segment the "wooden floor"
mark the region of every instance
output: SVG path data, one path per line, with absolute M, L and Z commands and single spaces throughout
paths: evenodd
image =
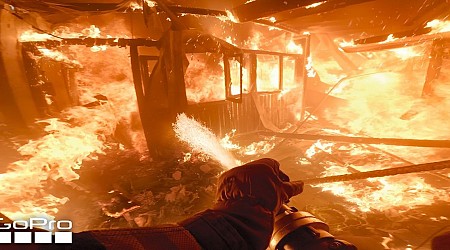
M 122 150 L 111 148 L 97 160 L 85 161 L 79 171 L 80 179 L 67 183 L 50 180 L 47 192 L 59 197 L 68 197 L 69 201 L 60 208 L 56 218 L 72 219 L 75 231 L 145 226 L 151 226 L 178 221 L 211 206 L 214 199 L 216 177 L 223 170 L 218 163 L 211 160 L 202 160 L 200 155 L 192 155 L 191 160 L 185 162 L 181 160 L 190 149 L 180 147 L 175 158 L 162 162 L 154 162 L 131 150 Z M 387 207 L 381 210 L 362 212 L 354 208 L 353 204 L 318 187 L 306 186 L 304 192 L 291 200 L 289 204 L 301 210 L 310 212 L 330 226 L 330 230 L 336 237 L 353 243 L 361 249 L 406 249 L 406 245 L 418 246 L 430 236 L 441 229 L 448 231 L 450 216 L 450 201 L 436 201 L 432 204 L 419 206 L 410 209 Z M 347 164 L 358 164 L 394 166 L 406 165 L 407 159 L 402 159 L 385 151 L 366 145 L 352 145 L 366 154 L 352 155 L 348 149 L 349 143 L 335 143 L 331 154 L 319 151 L 312 157 L 307 160 L 300 160 L 315 141 L 308 141 L 271 139 L 277 146 L 267 154 L 259 154 L 251 156 L 235 155 L 244 162 L 270 156 L 281 163 L 281 169 L 290 176 L 291 180 L 299 180 L 320 177 L 325 165 L 334 164 L 343 166 Z M 439 190 L 450 191 L 449 169 L 419 174 L 425 181 Z M 10 141 L 0 141 L 4 153 L 1 158 L 5 162 L 12 161 L 18 157 Z M 250 143 L 270 139 L 254 134 L 238 138 L 232 141 L 243 146 Z M 372 184 L 366 180 L 354 181 L 352 185 L 362 187 Z M 321 133 L 320 129 L 312 125 L 303 129 L 311 133 Z M 429 240 L 421 249 L 431 249 Z M 130 212 L 122 213 L 125 209 L 133 208 Z M 118 217 L 110 217 L 115 213 L 119 213 Z

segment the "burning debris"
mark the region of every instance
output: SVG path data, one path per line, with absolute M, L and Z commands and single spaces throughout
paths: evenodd
M 4 37 L 13 37 L 14 44 L 2 39 L 2 44 L 20 52 L 2 55 L 4 61 L 19 61 L 22 66 L 1 64 L 7 81 L 0 84 L 13 97 L 5 98 L 5 108 L 0 109 L 0 121 L 7 129 L 17 110 L 39 134 L 16 147 L 10 146 L 19 155 L 5 165 L 6 169 L 0 176 L 0 200 L 5 204 L 0 212 L 13 219 L 25 219 L 34 216 L 73 219 L 77 231 L 103 228 L 145 227 L 181 220 L 213 204 L 216 179 L 219 173 L 258 158 L 271 157 L 280 161 L 283 169 L 293 180 L 311 180 L 344 174 L 355 174 L 392 169 L 448 159 L 448 147 L 444 145 L 450 134 L 446 125 L 448 118 L 448 20 L 417 20 L 420 13 L 409 19 L 398 13 L 397 19 L 415 24 L 416 29 L 389 33 L 393 28 L 372 27 L 377 19 L 352 18 L 339 27 L 359 30 L 358 25 L 374 28 L 364 34 L 345 36 L 345 29 L 335 33 L 315 27 L 316 15 L 355 7 L 348 1 L 340 5 L 319 1 L 301 5 L 289 1 L 279 6 L 264 6 L 260 0 L 251 0 L 238 7 L 219 10 L 167 4 L 162 1 L 135 1 L 108 6 L 115 11 L 99 18 L 94 14 L 82 22 L 55 21 L 47 33 L 34 23 L 26 28 L 22 21 L 34 18 L 28 15 L 25 1 L 11 1 L 8 9 L 2 10 L 2 23 L 22 25 L 13 33 L 0 33 Z M 311 185 L 303 196 L 293 202 L 331 224 L 336 234 L 374 236 L 384 249 L 403 249 L 418 245 L 434 230 L 448 223 L 449 170 L 445 168 L 426 172 Z M 445 147 L 410 147 L 366 142 L 331 142 L 338 136 L 350 139 L 402 139 L 439 141 Z M 21 89 L 27 89 L 26 102 L 16 94 Z M 413 222 L 422 225 L 425 230 L 409 230 Z M 313 135 L 315 139 L 293 140 L 295 136 Z M 45 23 L 52 19 L 51 15 L 44 15 Z M 257 6 L 270 9 L 255 12 Z M 442 8 L 436 0 L 431 5 Z M 5 140 L 14 140 L 4 133 Z M 395 19 L 390 9 L 389 19 Z

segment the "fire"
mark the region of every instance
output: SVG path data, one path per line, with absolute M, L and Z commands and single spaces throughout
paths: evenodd
M 261 49 L 262 40 L 264 36 L 263 35 L 261 32 L 256 32 L 252 34 L 252 35 L 248 40 L 244 41 L 243 46 L 243 48 L 251 49 L 253 50 L 257 50 Z
M 188 54 L 189 65 L 185 75 L 187 96 L 189 102 L 196 103 L 210 101 L 225 100 L 225 85 L 223 61 L 213 53 L 206 53 L 206 55 L 198 54 Z M 283 75 L 284 81 L 283 89 L 279 89 L 279 82 L 280 74 L 278 57 L 270 55 L 258 55 L 257 89 L 260 91 L 274 91 L 279 90 L 285 93 L 290 89 L 298 87 L 298 83 L 294 81 L 295 64 L 293 62 L 292 58 L 284 57 Z M 254 50 L 271 50 L 275 51 L 299 54 L 303 54 L 303 47 L 292 39 L 287 42 L 283 39 L 275 42 L 275 48 L 270 47 L 264 43 L 264 33 L 257 31 L 251 34 L 246 40 L 240 41 L 235 37 L 230 35 L 222 37 L 225 41 L 238 47 Z M 249 70 L 246 66 L 245 61 L 248 58 L 244 58 L 244 62 L 242 70 L 243 82 L 243 93 L 247 93 L 249 88 Z M 239 63 L 230 63 L 231 73 L 235 80 L 239 78 Z M 231 85 L 231 94 L 236 95 L 240 93 L 240 85 L 236 83 Z M 316 74 L 312 68 L 312 59 L 309 57 L 307 68 L 310 76 Z
M 321 142 L 323 141 L 319 140 L 317 142 L 312 145 L 311 146 L 311 147 L 306 150 L 305 155 L 306 157 L 310 159 L 319 151 L 316 150 L 321 150 L 330 154 L 332 153 L 332 145 L 333 147 L 334 143 L 323 143 Z
M 148 0 L 144 0 L 145 3 L 150 7 L 154 7 L 158 4 L 154 1 Z
M 313 63 L 312 56 L 309 56 L 307 59 L 307 65 L 305 66 L 307 71 L 307 76 L 313 78 L 311 77 L 315 77 L 316 73 L 313 67 Z
M 432 28 L 431 34 L 432 33 L 440 33 L 449 32 L 450 30 L 450 21 L 448 20 L 444 21 L 435 19 L 427 23 L 426 28 Z
M 229 150 L 240 149 L 241 147 L 239 145 L 235 144 L 230 140 L 234 135 L 236 133 L 236 129 L 234 129 L 229 133 L 228 133 L 220 140 L 220 144 L 226 149 Z
M 143 9 L 143 7 L 141 3 L 136 2 L 132 1 L 134 2 L 130 2 L 129 7 L 132 11 L 142 11 Z M 156 2 L 149 0 L 145 0 L 143 2 L 148 5 L 147 6 L 151 7 L 151 8 L 156 6 Z
M 447 191 L 437 189 L 426 183 L 424 179 L 413 174 L 397 177 L 389 177 L 368 179 L 367 181 L 374 185 L 360 185 L 340 183 L 323 184 L 318 186 L 322 187 L 322 190 L 331 192 L 335 195 L 343 197 L 349 202 L 355 204 L 357 209 L 362 212 L 379 211 L 383 211 L 394 208 L 401 212 L 423 205 L 429 205 L 435 201 L 439 200 L 444 201 L 448 201 L 450 197 Z M 324 176 L 348 173 L 347 168 L 336 166 L 327 166 Z
M 188 101 L 198 103 L 198 102 L 223 100 L 225 99 L 225 87 L 224 68 L 223 59 L 219 55 L 210 53 L 206 55 L 200 54 L 194 54 L 186 55 L 189 61 L 189 65 L 185 73 L 186 93 Z
M 68 56 L 61 52 L 60 51 L 52 50 L 44 48 L 38 48 L 39 52 L 41 52 L 43 57 L 49 58 L 54 60 L 66 63 L 69 65 L 77 67 L 82 67 L 82 65 L 75 59 L 70 59 Z M 34 59 L 38 59 L 40 57 L 32 56 Z
M 106 62 L 103 57 L 92 56 L 91 49 L 83 46 L 70 46 L 61 50 L 51 50 L 43 48 L 38 48 L 42 55 L 31 57 L 36 60 L 43 57 L 77 66 L 76 78 L 80 105 L 68 108 L 60 113 L 59 118 L 53 118 L 37 121 L 41 124 L 46 124 L 44 129 L 45 135 L 40 138 L 31 140 L 17 150 L 24 158 L 9 165 L 6 173 L 0 174 L 0 199 L 3 203 L 2 212 L 12 219 L 25 219 L 38 216 L 53 219 L 58 210 L 59 206 L 67 202 L 67 198 L 53 196 L 48 189 L 52 182 L 59 182 L 66 183 L 79 178 L 76 170 L 82 167 L 83 162 L 96 159 L 99 154 L 104 154 L 106 150 L 113 148 L 124 150 L 123 142 L 118 142 L 111 139 L 117 130 L 129 126 L 133 123 L 133 115 L 137 113 L 136 99 L 133 86 L 127 50 L 118 48 L 110 49 L 107 56 L 111 59 Z M 126 141 L 130 141 L 129 148 L 143 152 L 147 149 L 142 131 L 128 128 Z M 79 37 L 81 33 L 96 37 L 100 36 L 100 29 L 93 25 L 79 32 L 68 33 L 68 28 L 61 28 L 54 32 L 61 36 L 62 30 L 65 37 Z M 43 37 L 50 37 L 28 31 L 20 36 L 21 41 L 36 40 Z M 103 49 L 97 53 L 105 53 Z M 114 60 L 115 64 L 107 63 Z
M 308 9 L 317 7 L 327 2 L 328 1 L 320 1 L 322 2 L 318 2 L 305 6 L 304 8 Z
M 101 154 L 106 147 L 104 136 L 111 135 L 115 127 L 115 118 L 107 106 L 101 106 L 94 109 L 78 107 L 65 111 L 62 115 L 73 123 L 66 122 L 55 118 L 39 121 L 41 123 L 47 123 L 45 130 L 48 134 L 37 140 L 33 140 L 19 148 L 18 152 L 26 159 L 12 163 L 9 167 L 9 171 L 0 175 L 1 182 L 1 189 L 0 198 L 3 202 L 3 213 L 13 219 L 26 219 L 33 216 L 44 216 L 51 218 L 56 214 L 58 205 L 64 204 L 67 200 L 66 198 L 56 198 L 45 190 L 47 183 L 51 180 L 61 180 L 65 182 L 76 180 L 79 176 L 74 170 L 79 169 L 84 160 L 93 159 L 95 154 Z
M 353 46 L 355 45 L 354 40 L 347 41 L 343 40 L 339 41 L 336 42 L 339 44 L 339 47 L 348 47 Z
M 263 155 L 268 153 L 274 148 L 276 144 L 275 141 L 275 137 L 272 137 L 267 140 L 263 140 L 258 142 L 254 142 L 244 148 L 240 150 L 240 154 L 249 156 L 250 155 Z
M 440 77 L 434 80 L 435 88 L 434 97 L 422 98 L 422 93 L 429 62 L 430 43 L 424 43 L 419 45 L 404 47 L 396 49 L 372 52 L 362 52 L 366 59 L 360 66 L 364 71 L 358 75 L 345 79 L 331 94 L 343 99 L 347 102 L 339 107 L 334 107 L 324 116 L 327 120 L 347 130 L 346 135 L 358 135 L 380 137 L 430 139 L 447 139 L 450 135 L 450 129 L 441 126 L 449 120 L 448 112 L 442 111 L 449 108 L 448 91 L 448 84 L 445 78 Z M 361 185 L 356 182 L 324 184 L 320 187 L 342 197 L 355 205 L 354 209 L 360 211 L 384 211 L 390 209 L 394 209 L 400 212 L 419 206 L 432 204 L 436 201 L 450 201 L 448 190 L 435 188 L 425 181 L 422 176 L 413 174 L 365 180 L 369 185 Z M 376 147 L 413 163 L 420 163 L 448 159 L 448 150 L 439 149 L 377 145 Z M 333 65 L 320 57 L 315 58 L 315 69 L 319 71 L 322 80 L 333 79 L 326 82 L 333 84 L 344 76 L 345 72 L 336 65 L 332 68 L 336 74 L 332 74 L 324 65 Z M 394 167 L 393 163 L 371 162 L 367 166 L 351 165 L 354 170 L 363 171 Z M 354 145 L 345 149 L 352 158 L 367 157 L 375 148 L 368 150 Z M 347 167 L 329 163 L 323 175 L 334 175 L 348 172 Z M 440 76 L 447 75 L 450 68 L 444 63 L 441 68 Z M 317 153 L 314 146 L 305 152 L 308 157 Z M 339 146 L 331 146 L 332 153 L 339 152 Z M 353 42 L 339 45 L 341 46 L 352 46 Z M 433 23 L 442 25 L 443 23 L 435 21 Z M 443 176 L 449 174 L 444 171 Z M 389 36 L 391 40 L 396 38 Z
M 405 47 L 389 50 L 395 53 L 397 58 L 399 58 L 404 61 L 413 57 L 416 57 L 423 56 L 425 51 L 419 48 L 422 46 L 412 46 L 408 47 Z
M 136 2 L 130 2 L 129 7 L 132 11 L 143 10 L 143 6 L 140 4 Z
M 292 53 L 303 54 L 303 49 L 301 45 L 297 45 L 292 39 L 287 45 L 286 48 L 287 52 Z
M 389 34 L 387 38 L 383 41 L 379 42 L 380 43 L 388 43 L 396 40 L 399 38 L 394 37 L 394 36 L 393 34 Z
M 315 186 L 322 188 L 322 191 L 327 191 L 343 198 L 355 206 L 351 210 L 364 212 L 383 211 L 391 209 L 395 209 L 400 212 L 409 210 L 418 206 L 427 205 L 439 200 L 444 201 L 448 201 L 450 196 L 446 190 L 438 189 L 425 182 L 424 178 L 414 174 L 407 175 L 368 179 L 364 181 L 369 183 L 363 184 L 355 182 L 340 182 L 317 185 Z M 342 150 L 346 151 L 352 158 L 365 157 L 369 157 L 372 152 L 359 145 L 355 144 L 351 144 L 347 146 L 339 146 L 333 143 L 323 143 L 319 140 L 306 151 L 305 155 L 308 159 L 312 159 L 319 149 L 329 154 L 336 153 Z M 322 176 L 328 176 L 350 174 L 348 167 L 337 164 L 327 161 Z M 367 165 L 358 165 L 350 164 L 349 166 L 356 170 L 363 172 L 390 167 L 391 162 L 381 163 L 369 163 L 368 161 Z M 303 158 L 299 158 L 298 164 L 309 166 L 311 164 Z
M 230 18 L 228 19 L 234 23 L 239 23 L 239 19 L 229 10 L 226 9 L 225 11 L 227 15 L 227 17 Z
M 42 33 L 38 33 L 32 30 L 27 30 L 21 34 L 18 40 L 21 42 L 30 41 L 37 41 L 56 40 L 61 40 L 58 38 L 50 34 Z

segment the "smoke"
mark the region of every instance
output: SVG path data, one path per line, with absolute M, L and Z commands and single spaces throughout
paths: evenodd
M 173 124 L 173 128 L 176 134 L 177 138 L 186 143 L 196 152 L 203 153 L 211 157 L 221 163 L 221 165 L 229 169 L 240 165 L 240 162 L 229 152 L 221 145 L 219 139 L 214 135 L 212 131 L 195 120 L 187 117 L 184 113 L 177 115 L 177 119 L 175 124 Z

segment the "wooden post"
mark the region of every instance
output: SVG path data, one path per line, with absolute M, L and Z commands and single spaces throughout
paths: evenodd
M 34 123 L 35 118 L 37 118 L 39 114 L 33 99 L 28 81 L 27 81 L 20 45 L 18 38 L 20 31 L 27 29 L 31 29 L 31 27 L 27 27 L 18 19 L 6 10 L 0 10 L 0 33 L 1 57 L 2 63 L 3 61 L 5 75 L 1 81 L 0 85 L 9 85 L 5 87 L 10 89 L 15 105 L 19 112 L 17 115 L 27 125 Z
M 422 93 L 422 96 L 433 96 L 434 94 L 434 84 L 435 80 L 439 77 L 440 72 L 443 61 L 444 45 L 444 41 L 440 39 L 441 40 L 434 40 L 432 46 L 430 56 L 430 60 L 424 85 Z

